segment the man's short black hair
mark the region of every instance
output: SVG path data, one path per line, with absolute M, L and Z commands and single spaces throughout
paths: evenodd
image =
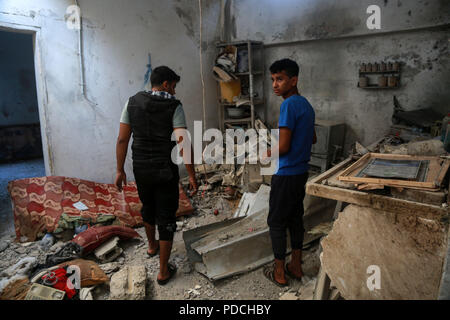
M 152 87 L 154 87 L 162 85 L 164 81 L 173 82 L 179 82 L 180 80 L 180 76 L 176 74 L 173 70 L 166 66 L 160 66 L 152 70 L 150 79 Z
M 277 73 L 284 71 L 290 77 L 298 76 L 299 74 L 299 68 L 298 64 L 294 61 L 286 58 L 287 59 L 282 59 L 274 62 L 270 67 L 270 71 L 272 74 Z

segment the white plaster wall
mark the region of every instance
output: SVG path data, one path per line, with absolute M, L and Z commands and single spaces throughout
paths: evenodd
M 233 0 L 231 7 L 231 20 L 229 28 L 234 40 L 241 39 L 261 40 L 267 45 L 265 53 L 266 79 L 270 79 L 268 68 L 273 61 L 287 57 L 296 60 L 300 66 L 300 89 L 302 94 L 309 99 L 315 109 L 317 118 L 342 121 L 347 123 L 346 150 L 357 140 L 366 145 L 388 133 L 393 112 L 393 95 L 397 97 L 402 107 L 409 110 L 431 107 L 444 116 L 450 109 L 450 74 L 448 48 L 448 41 L 450 18 L 450 1 L 394 0 L 342 0 L 338 1 L 324 0 L 284 0 L 280 1 L 258 0 Z M 365 90 L 357 88 L 359 65 L 364 62 L 379 62 L 397 60 L 404 63 L 401 76 L 401 88 L 394 90 Z M 276 126 L 282 100 L 273 95 L 270 81 L 266 81 L 266 91 L 270 125 Z M 367 14 L 366 9 L 371 3 L 381 7 L 381 30 L 369 30 L 366 25 Z
M 65 18 L 66 8 L 75 2 L 67 0 L 44 0 L 40 1 L 24 0 L 1 0 L 0 5 L 0 26 L 32 26 L 40 31 L 38 39 L 41 49 L 42 74 L 45 84 L 43 97 L 46 119 L 40 119 L 46 121 L 49 152 L 47 174 L 69 176 L 109 183 L 113 182 L 116 167 L 115 148 L 121 111 L 128 98 L 143 88 L 149 52 L 151 56 L 153 68 L 159 65 L 167 65 L 179 73 L 182 79 L 177 88 L 177 97 L 183 102 L 189 129 L 193 129 L 193 120 L 202 120 L 202 90 L 200 77 L 199 42 L 199 14 L 198 1 L 122 0 L 79 0 L 83 22 L 83 37 L 86 90 L 89 101 L 82 96 L 78 50 L 78 31 L 67 29 Z M 210 73 L 215 51 L 207 51 L 209 45 L 217 40 L 219 29 L 220 2 L 203 1 L 203 26 L 202 31 L 204 72 L 206 88 L 206 123 L 208 127 L 217 127 L 215 83 Z M 129 179 L 133 179 L 131 168 L 131 158 L 129 153 L 126 168 Z

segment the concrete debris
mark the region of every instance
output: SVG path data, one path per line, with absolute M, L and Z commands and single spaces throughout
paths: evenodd
M 207 179 L 207 181 L 209 184 L 213 184 L 218 182 L 222 182 L 224 174 L 223 173 L 219 173 L 212 176 L 212 177 Z
M 239 202 L 238 207 L 235 212 L 233 218 L 242 217 L 246 216 L 249 209 L 253 202 L 256 193 L 251 193 L 248 192 L 244 193 Z
M 194 289 L 192 289 L 192 288 L 188 290 L 187 293 L 188 295 L 192 294 L 196 296 L 200 295 L 201 294 L 198 290 Z
M 232 186 L 236 186 L 235 178 L 236 178 L 235 174 L 234 172 L 230 172 L 226 174 L 222 177 L 222 185 Z
M 23 247 L 18 247 L 13 250 L 19 254 L 24 254 L 28 251 Z
M 244 193 L 243 197 L 242 197 L 237 209 L 234 215 L 235 218 L 253 214 L 264 209 L 269 207 L 270 186 L 265 185 L 261 185 L 257 193 Z
M 116 271 L 120 268 L 120 264 L 117 262 L 108 262 L 110 263 L 100 264 L 99 267 L 107 274 L 109 274 Z
M 201 191 L 207 191 L 212 189 L 212 186 L 210 184 L 207 184 L 199 186 L 198 190 Z
M 408 155 L 425 156 L 437 156 L 441 155 L 446 154 L 446 151 L 445 151 L 443 142 L 439 140 L 433 139 L 431 140 L 422 141 L 414 142 L 410 142 L 407 147 L 407 151 Z
M 190 263 L 185 263 L 181 269 L 181 270 L 184 274 L 188 274 L 192 272 L 192 267 Z
M 145 289 L 146 285 L 146 277 L 147 273 L 144 264 L 139 266 L 127 266 L 122 269 L 118 272 L 113 275 L 111 279 L 110 286 L 110 300 L 143 300 L 146 295 Z
M 116 237 L 110 239 L 97 248 L 94 252 L 95 256 L 103 263 L 107 263 L 115 260 L 123 251 L 118 245 L 119 239 L 120 238 L 116 236 Z
M 333 222 L 325 222 L 318 225 L 309 231 L 308 232 L 308 233 L 313 234 L 327 235 L 331 230 L 333 225 Z
M 95 287 L 94 285 L 93 287 L 87 288 L 82 288 L 79 293 L 80 299 L 81 300 L 94 300 L 93 298 L 92 291 Z
M 2 252 L 8 248 L 9 246 L 9 241 L 1 241 L 0 244 L 0 252 Z
M 25 257 L 12 266 L 5 270 L 0 273 L 0 293 L 8 284 L 20 279 L 28 277 L 28 276 L 31 271 L 37 264 L 37 259 L 33 257 Z
M 356 154 L 361 155 L 363 155 L 369 152 L 369 150 L 363 146 L 363 145 L 358 142 L 355 143 Z
M 219 198 L 213 208 L 213 211 L 217 210 L 218 212 L 218 213 L 227 215 L 231 212 L 231 208 L 230 205 L 227 200 L 223 199 L 224 198 Z
M 285 293 L 281 296 L 279 300 L 299 300 L 299 299 L 295 293 L 288 292 L 286 293 Z
M 316 283 L 316 279 L 314 279 L 309 281 L 299 289 L 298 295 L 298 299 L 301 300 L 313 300 L 314 292 Z

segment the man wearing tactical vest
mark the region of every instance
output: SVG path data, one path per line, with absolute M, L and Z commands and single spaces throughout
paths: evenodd
M 133 171 L 137 186 L 139 197 L 143 205 L 141 212 L 149 244 L 147 254 L 151 256 L 160 255 L 160 271 L 157 277 L 158 284 L 164 285 L 176 274 L 176 267 L 168 262 L 170 256 L 174 234 L 176 230 L 176 212 L 178 208 L 179 196 L 179 175 L 177 165 L 172 162 L 171 157 L 172 149 L 176 146 L 176 142 L 170 139 L 174 131 L 178 143 L 182 141 L 180 132 L 187 127 L 181 102 L 174 97 L 176 84 L 180 81 L 180 77 L 172 70 L 164 65 L 153 69 L 150 79 L 152 90 L 139 92 L 128 100 L 121 117 L 119 134 L 116 146 L 117 170 L 115 184 L 121 192 L 122 185 L 127 183 L 124 167 L 130 137 L 133 133 L 132 153 Z M 185 165 L 189 175 L 191 195 L 195 194 L 198 190 L 195 174 L 193 158 L 185 160 Z M 158 228 L 159 240 L 155 239 L 156 224 Z M 193 157 L 192 146 L 190 152 Z

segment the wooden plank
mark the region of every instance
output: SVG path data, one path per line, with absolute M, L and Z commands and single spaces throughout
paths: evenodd
M 410 201 L 428 204 L 439 206 L 446 202 L 446 195 L 444 191 L 433 192 L 424 190 L 417 190 L 409 188 L 404 188 L 403 190 L 399 190 L 399 188 L 391 188 L 391 193 L 393 197 Z
M 369 178 L 357 177 L 349 176 L 349 177 L 340 175 L 338 178 L 339 180 L 349 182 L 359 183 L 374 184 L 389 186 L 410 187 L 408 186 L 430 189 L 438 189 L 434 182 L 422 182 L 403 180 L 386 179 L 380 178 Z
M 310 180 L 308 183 L 319 183 L 323 180 L 335 174 L 344 168 L 350 163 L 353 161 L 352 157 L 350 157 L 344 160 L 340 163 Z
M 310 183 L 306 187 L 306 193 L 310 195 L 326 198 L 378 209 L 386 211 L 408 213 L 426 218 L 438 219 L 449 216 L 449 211 L 447 208 L 405 200 L 355 190 L 351 190 L 323 185 Z
M 441 170 L 438 176 L 438 177 L 435 182 L 436 187 L 440 187 L 442 183 L 442 182 L 446 175 L 450 164 L 450 161 L 448 160 L 444 160 L 444 164 L 441 166 Z
M 328 300 L 330 292 L 330 279 L 321 265 L 317 280 L 316 285 L 314 292 L 313 300 Z
M 368 153 L 366 154 L 354 163 L 341 173 L 341 176 L 346 176 L 351 172 L 360 167 L 369 161 L 371 157 L 372 153 Z

